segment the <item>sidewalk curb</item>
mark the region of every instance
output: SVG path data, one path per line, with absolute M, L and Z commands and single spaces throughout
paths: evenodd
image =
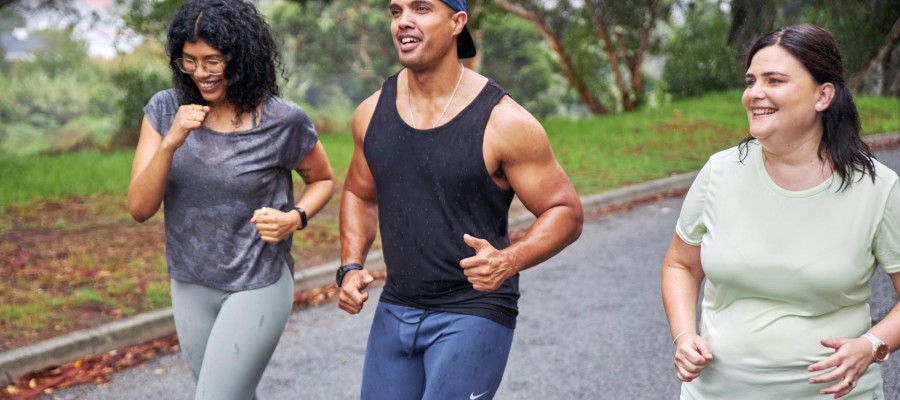
M 176 333 L 171 308 L 141 314 L 130 318 L 18 348 L 0 354 L 0 384 L 9 385 L 8 375 L 17 378 L 26 373 L 51 366 L 60 365 L 74 361 L 83 356 L 102 353 L 144 343 Z M 695 171 L 628 186 L 602 193 L 581 197 L 586 212 L 604 207 L 622 204 L 674 190 L 688 188 L 699 172 Z M 301 291 L 331 284 L 340 261 L 335 260 L 295 272 L 295 290 Z M 900 132 L 866 136 L 866 142 L 875 147 L 900 141 Z M 524 229 L 535 220 L 535 216 L 527 214 L 509 217 L 509 230 Z M 372 251 L 366 259 L 366 268 L 375 270 L 385 268 L 381 251 Z

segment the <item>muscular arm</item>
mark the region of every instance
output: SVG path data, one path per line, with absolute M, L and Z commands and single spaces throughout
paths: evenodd
M 371 119 L 379 94 L 375 93 L 358 107 L 354 114 L 352 122 L 352 130 L 354 145 L 354 149 L 347 175 L 344 183 L 341 202 L 340 213 L 341 258 L 343 264 L 352 263 L 358 263 L 363 264 L 372 243 L 376 235 L 377 219 L 377 207 L 375 195 L 375 184 L 363 152 L 363 144 L 365 133 Z
M 477 290 L 494 290 L 505 280 L 519 272 L 545 261 L 580 237 L 584 216 L 580 200 L 569 178 L 554 157 L 545 130 L 534 117 L 508 97 L 504 97 L 494 109 L 485 132 L 485 143 L 484 152 L 486 165 L 499 184 L 506 182 L 516 193 L 522 203 L 537 219 L 520 240 L 500 252 L 485 255 L 501 266 L 492 270 L 502 272 L 485 285 L 473 282 Z M 479 254 L 487 243 L 483 241 L 477 242 L 467 236 L 466 240 Z M 460 264 L 467 269 L 473 264 L 468 259 Z M 473 271 L 466 271 L 471 279 Z

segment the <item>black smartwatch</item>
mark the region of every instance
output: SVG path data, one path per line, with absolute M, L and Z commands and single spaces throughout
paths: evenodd
M 300 214 L 301 220 L 301 226 L 297 229 L 298 231 L 303 229 L 307 226 L 308 222 L 308 219 L 304 209 L 300 207 L 293 207 L 293 210 L 295 210 Z
M 362 270 L 363 266 L 358 263 L 351 263 L 349 264 L 343 265 L 339 267 L 336 273 L 336 283 L 338 287 L 341 287 L 343 279 L 346 273 L 352 270 Z

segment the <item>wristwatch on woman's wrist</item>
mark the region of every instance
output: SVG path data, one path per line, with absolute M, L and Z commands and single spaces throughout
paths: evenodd
M 298 212 L 300 216 L 301 220 L 301 226 L 297 229 L 298 231 L 303 229 L 307 226 L 308 222 L 308 219 L 305 210 L 301 207 L 297 206 L 292 208 L 294 210 Z
M 885 361 L 889 358 L 890 354 L 890 349 L 881 339 L 874 335 L 870 333 L 866 333 L 861 336 L 870 341 L 872 345 L 872 353 L 874 361 L 880 363 Z

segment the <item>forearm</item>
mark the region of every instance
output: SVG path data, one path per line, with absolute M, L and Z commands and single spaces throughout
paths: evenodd
M 341 258 L 342 264 L 355 263 L 364 264 L 368 252 L 376 236 L 377 222 L 377 207 L 375 201 L 367 201 L 359 197 L 351 191 L 345 189 L 342 195 L 340 217 Z
M 900 303 L 897 302 L 885 318 L 871 328 L 869 332 L 881 339 L 891 350 L 893 352 L 900 347 Z
M 561 205 L 552 207 L 541 214 L 528 230 L 524 236 L 501 252 L 510 262 L 516 273 L 536 265 L 550 258 L 575 241 L 581 234 L 583 222 L 583 214 L 581 206 L 577 205 Z
M 324 179 L 318 181 L 307 183 L 296 205 L 304 210 L 309 218 L 311 218 L 324 208 L 333 195 L 334 191 L 334 179 Z
M 173 158 L 176 149 L 163 141 L 156 149 L 151 158 L 144 166 L 134 165 L 127 195 L 127 200 L 129 212 L 136 221 L 143 222 L 153 216 L 159 209 L 162 203 Z
M 699 280 L 686 268 L 672 264 L 667 260 L 662 269 L 661 287 L 663 303 L 670 327 L 672 338 L 684 332 L 696 333 L 696 306 L 699 296 L 699 289 L 703 278 Z

